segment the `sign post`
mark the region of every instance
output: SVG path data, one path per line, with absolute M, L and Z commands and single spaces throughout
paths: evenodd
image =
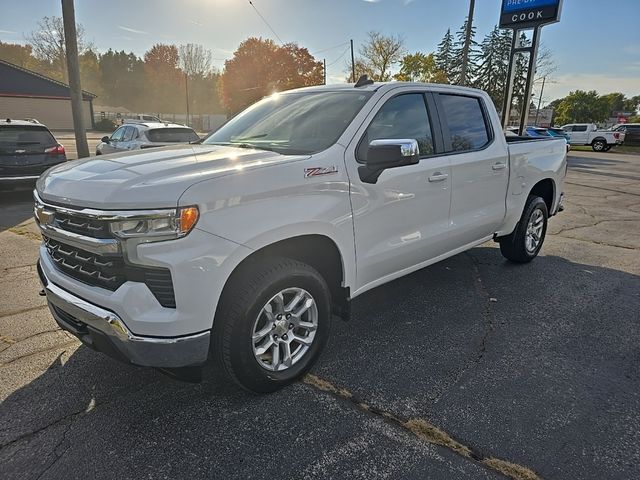
M 505 130 L 509 123 L 511 106 L 513 99 L 513 88 L 515 72 L 515 65 L 516 56 L 520 53 L 529 53 L 527 73 L 522 109 L 520 113 L 519 135 L 523 134 L 527 121 L 534 77 L 541 30 L 542 26 L 559 22 L 562 4 L 562 0 L 502 0 L 502 4 L 499 27 L 513 30 L 513 37 L 508 69 L 507 82 L 503 112 L 503 126 Z M 520 34 L 526 30 L 533 30 L 531 45 L 520 45 Z

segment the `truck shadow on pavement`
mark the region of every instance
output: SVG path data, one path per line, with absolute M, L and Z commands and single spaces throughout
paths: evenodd
M 640 456 L 640 327 L 640 277 L 612 269 L 578 264 L 556 256 L 542 256 L 526 266 L 506 263 L 495 248 L 480 247 L 366 293 L 354 301 L 351 322 L 334 322 L 332 338 L 312 373 L 366 401 L 378 413 L 365 414 L 344 400 L 300 382 L 269 396 L 251 396 L 228 382 L 214 367 L 206 367 L 206 380 L 196 385 L 177 382 L 153 370 L 126 366 L 82 346 L 65 353 L 55 353 L 44 373 L 6 398 L 0 410 L 0 464 L 6 478 L 58 478 L 62 476 L 101 478 L 179 477 L 264 478 L 291 467 L 291 477 L 343 477 L 355 461 L 381 469 L 395 453 L 414 451 L 412 463 L 398 463 L 391 477 L 406 478 L 420 463 L 421 448 L 414 441 L 370 431 L 385 412 L 404 419 L 423 418 L 486 455 L 494 455 L 531 468 L 545 478 L 632 478 L 638 475 L 638 466 L 630 459 Z M 363 449 L 337 457 L 318 471 L 312 469 L 322 454 L 361 437 L 369 440 Z M 478 478 L 477 474 L 439 473 L 434 465 L 433 478 Z M 290 467 L 269 459 L 288 458 L 293 450 L 297 453 Z M 14 368 L 29 376 L 29 366 L 19 363 Z M 482 478 L 494 478 L 485 469 Z
M 16 226 L 33 217 L 33 208 L 34 202 L 33 197 L 32 188 L 13 191 L 0 191 L 0 232 Z

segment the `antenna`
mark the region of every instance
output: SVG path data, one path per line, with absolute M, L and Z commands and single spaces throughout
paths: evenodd
M 374 84 L 374 81 L 369 79 L 367 75 L 362 75 L 358 80 L 356 83 L 354 88 L 357 88 L 365 86 Z

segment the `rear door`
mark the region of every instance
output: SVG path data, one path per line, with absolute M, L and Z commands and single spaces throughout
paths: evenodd
M 52 152 L 46 152 L 59 144 L 46 127 L 39 125 L 0 125 L 0 177 L 25 176 L 37 176 L 54 164 L 65 160 L 65 155 Z
M 589 138 L 588 125 L 573 125 L 571 133 L 570 132 L 571 138 L 571 144 L 583 145 L 589 143 Z
M 495 233 L 503 221 L 506 211 L 506 192 L 508 187 L 509 169 L 508 154 L 503 142 L 499 142 L 494 136 L 487 107 L 482 97 L 464 94 L 452 94 L 441 92 L 436 97 L 444 140 L 445 149 L 451 162 L 451 188 L 452 194 L 450 218 L 450 228 L 451 250 L 470 244 Z

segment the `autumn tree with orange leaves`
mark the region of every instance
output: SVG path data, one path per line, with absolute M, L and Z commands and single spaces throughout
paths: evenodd
M 224 70 L 219 80 L 218 89 L 221 102 L 228 114 L 234 114 L 260 99 L 273 93 L 300 87 L 323 84 L 323 66 L 306 49 L 292 43 L 281 46 L 276 45 L 273 41 L 252 37 L 242 42 L 234 54 L 233 58 L 225 62 Z

